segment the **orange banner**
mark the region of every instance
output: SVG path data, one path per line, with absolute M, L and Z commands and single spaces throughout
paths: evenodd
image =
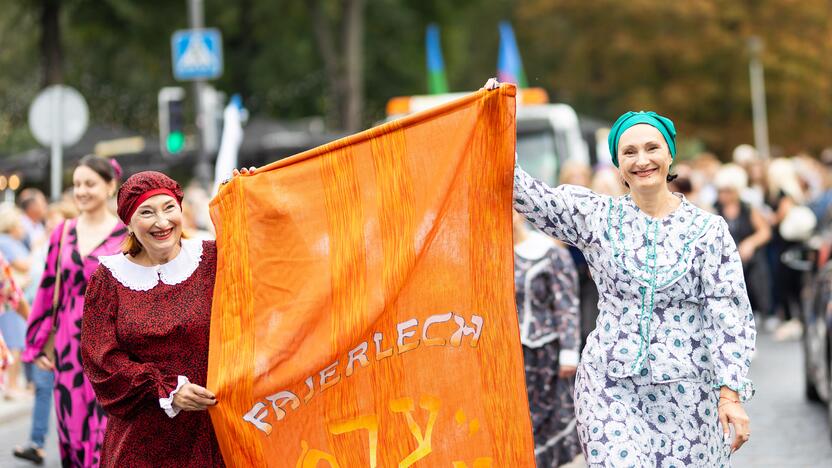
M 481 91 L 427 112 L 400 119 L 261 168 L 255 175 L 233 178 L 210 204 L 216 226 L 219 257 L 212 316 L 208 384 L 220 402 L 210 413 L 228 466 L 321 467 L 534 467 L 533 446 L 514 296 L 511 203 L 515 137 L 515 87 L 505 84 L 498 91 Z

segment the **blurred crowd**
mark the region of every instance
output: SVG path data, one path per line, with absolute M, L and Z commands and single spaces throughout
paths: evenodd
M 36 188 L 26 188 L 18 193 L 15 200 L 0 203 L 0 270 L 2 277 L 0 284 L 0 360 L 0 393 L 5 400 L 24 398 L 34 391 L 31 364 L 21 362 L 20 356 L 25 346 L 27 312 L 33 301 L 44 272 L 50 234 L 64 220 L 76 218 L 79 214 L 72 188 L 68 189 L 58 201 L 49 203 L 43 192 Z M 214 236 L 208 210 L 209 194 L 197 184 L 186 187 L 183 202 L 183 215 L 184 229 L 190 238 L 210 239 Z M 108 203 L 115 214 L 115 198 L 109 198 Z

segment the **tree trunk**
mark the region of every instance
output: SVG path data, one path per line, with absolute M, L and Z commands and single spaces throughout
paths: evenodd
M 63 81 L 63 61 L 62 44 L 60 30 L 60 0 L 42 0 L 41 19 L 40 17 L 41 35 L 40 45 L 42 69 L 43 70 L 42 83 L 43 87 L 55 84 L 61 84 Z
M 364 25 L 364 8 L 365 0 L 344 0 L 344 14 L 345 20 L 343 28 L 343 41 L 345 50 L 343 56 L 345 57 L 346 91 L 344 107 L 343 126 L 348 132 L 352 133 L 361 129 L 362 123 L 364 94 L 363 83 L 363 73 L 364 51 L 363 47 Z
M 330 22 L 320 0 L 309 0 L 307 4 L 311 15 L 316 42 L 324 64 L 330 96 L 327 112 L 327 120 L 334 123 L 339 129 L 354 132 L 361 128 L 364 96 L 363 83 L 363 49 L 364 19 L 363 15 L 365 0 L 342 0 L 340 13 L 343 17 L 339 38 L 341 47 L 337 47 L 333 38 L 334 25 Z

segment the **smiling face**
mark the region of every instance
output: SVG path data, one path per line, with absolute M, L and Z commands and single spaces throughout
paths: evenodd
M 107 182 L 97 173 L 89 167 L 81 165 L 77 167 L 73 173 L 73 197 L 79 211 L 84 212 L 92 212 L 104 206 L 115 188 L 115 181 Z
M 174 198 L 168 195 L 156 195 L 143 202 L 134 213 L 130 221 L 129 227 L 145 250 L 157 257 L 169 258 L 179 244 L 182 233 L 182 210 Z
M 668 146 L 663 136 L 655 127 L 645 124 L 639 124 L 631 127 L 622 134 L 619 140 L 618 148 L 619 170 L 623 180 L 629 184 L 631 191 L 648 191 L 666 187 L 666 182 L 672 160 Z

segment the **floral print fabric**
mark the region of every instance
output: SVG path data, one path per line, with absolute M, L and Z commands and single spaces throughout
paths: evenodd
M 563 379 L 558 376 L 562 351 L 570 351 L 576 356 L 579 345 L 579 305 L 577 292 L 577 274 L 573 260 L 566 249 L 556 245 L 549 239 L 539 235 L 533 235 L 542 239 L 541 255 L 532 255 L 515 248 L 515 289 L 523 349 L 527 390 L 534 433 L 536 462 L 538 467 L 555 467 L 569 462 L 581 451 L 578 439 L 573 395 L 574 389 L 574 378 Z M 531 238 L 524 243 L 532 243 L 538 239 Z
M 579 426 L 584 452 L 593 465 L 639 466 L 636 460 L 655 457 L 655 466 L 660 466 L 668 456 L 657 450 L 655 440 L 686 438 L 691 445 L 702 443 L 710 457 L 702 466 L 718 466 L 728 463 L 717 418 L 699 412 L 700 403 L 715 413 L 719 387 L 725 385 L 739 392 L 744 401 L 754 392 L 747 375 L 756 335 L 739 256 L 724 220 L 699 209 L 682 198 L 681 206 L 660 220 L 642 213 L 629 195 L 617 198 L 595 194 L 588 189 L 565 185 L 553 189 L 536 180 L 518 167 L 515 171 L 515 209 L 544 232 L 582 249 L 599 291 L 599 318 L 584 350 L 576 388 Z M 607 427 L 624 422 L 624 433 L 602 438 L 604 458 L 631 446 L 625 459 L 600 458 L 587 451 L 592 426 Z M 658 403 L 668 424 L 652 425 L 646 407 L 654 408 Z M 683 431 L 686 426 L 697 427 L 700 434 L 711 434 L 705 439 L 692 439 Z M 700 466 L 701 459 L 686 455 L 674 466 Z M 690 411 L 695 402 L 696 412 Z

